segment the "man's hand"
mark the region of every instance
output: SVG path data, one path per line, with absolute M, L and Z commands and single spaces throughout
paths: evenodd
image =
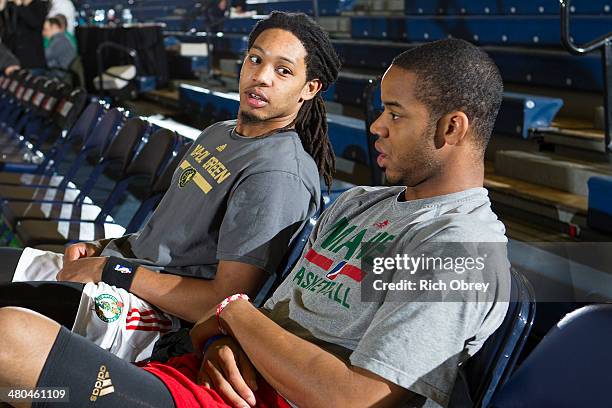
M 86 283 L 92 282 L 97 283 L 101 281 L 102 272 L 107 259 L 106 257 L 89 257 L 80 259 L 72 261 L 64 262 L 63 268 L 58 272 L 57 279 L 59 281 L 68 281 Z
M 10 65 L 4 69 L 4 74 L 8 76 L 9 75 L 18 70 L 21 68 L 19 65 Z M 3 8 L 0 4 L 0 10 L 4 9 Z
M 82 242 L 71 245 L 65 249 L 64 258 L 64 262 L 68 261 L 72 261 L 83 258 L 90 257 L 94 257 L 98 256 L 101 252 L 101 248 L 91 243 Z
M 198 377 L 198 384 L 202 384 L 210 388 L 211 386 L 227 401 L 233 406 L 246 408 L 257 405 L 254 393 L 257 389 L 256 371 L 248 358 L 237 342 L 230 337 L 223 337 L 212 343 L 205 352 L 203 360 Z

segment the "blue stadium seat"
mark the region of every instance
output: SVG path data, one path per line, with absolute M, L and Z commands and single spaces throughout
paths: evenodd
M 482 47 L 491 57 L 499 67 L 504 81 L 519 84 L 558 87 L 580 90 L 601 92 L 603 88 L 602 67 L 601 58 L 598 53 L 590 54 L 577 58 L 564 50 L 559 50 L 518 47 L 486 47 Z M 342 60 L 344 67 L 349 68 L 381 70 L 389 66 L 394 57 L 402 52 L 415 46 L 414 44 L 397 42 L 348 39 L 333 39 L 333 44 Z M 551 70 L 552 65 L 555 69 Z
M 457 0 L 441 2 L 437 2 L 429 0 L 405 0 L 405 14 L 410 15 L 494 15 L 544 15 L 548 14 L 559 15 L 559 4 L 558 0 L 507 0 L 501 1 L 479 0 Z M 573 13 L 578 14 L 609 14 L 612 10 L 610 0 L 590 0 L 576 3 Z
M 455 385 L 449 406 L 454 407 L 472 406 L 477 407 L 486 407 L 498 388 L 506 382 L 513 370 L 531 329 L 535 315 L 535 297 L 530 284 L 520 272 L 511 268 L 511 287 L 510 300 L 507 313 L 500 327 L 489 337 L 480 350 L 465 363 L 461 367 L 459 377 Z
M 329 137 L 334 151 L 337 156 L 365 165 L 369 164 L 367 140 L 364 121 L 346 116 L 327 113 L 327 117 Z
M 0 184 L 28 185 L 37 185 L 41 183 L 57 186 L 63 181 L 64 176 L 54 175 L 59 165 L 64 159 L 69 148 L 80 146 L 88 137 L 104 112 L 103 106 L 96 102 L 92 102 L 83 110 L 84 101 L 82 92 L 73 95 L 76 99 L 69 98 L 64 105 L 59 116 L 63 116 L 57 124 L 67 133 L 59 138 L 46 155 L 42 163 L 37 166 L 25 166 L 19 173 L 16 168 L 11 172 L 0 172 Z
M 527 140 L 530 136 L 529 129 L 538 128 L 550 127 L 554 118 L 563 105 L 563 99 L 541 96 L 510 92 L 505 92 L 500 110 L 495 125 L 494 133 L 499 134 L 514 135 Z
M 414 42 L 432 41 L 446 38 L 450 36 L 467 40 L 480 45 L 545 46 L 559 47 L 560 41 L 560 23 L 559 16 L 546 15 L 536 16 L 409 16 L 397 17 L 359 16 L 351 17 L 351 37 Z M 610 27 L 610 16 L 600 16 L 580 15 L 572 18 L 572 33 L 576 43 L 584 43 L 607 33 Z
M 597 176 L 589 178 L 588 187 L 589 191 L 588 198 L 588 205 L 587 222 L 589 227 L 607 232 L 612 233 L 612 177 L 608 176 Z
M 128 192 L 133 192 L 136 197 L 139 191 L 146 185 L 150 191 L 171 157 L 172 152 L 176 143 L 176 134 L 166 129 L 161 129 L 152 134 L 130 163 L 122 177 L 115 185 L 94 222 L 35 220 L 27 220 L 19 221 L 16 226 L 16 234 L 25 246 L 34 246 L 44 244 L 54 244 L 61 245 L 69 242 L 86 241 L 122 236 L 125 232 L 125 227 L 107 221 L 107 217 Z M 135 185 L 138 180 L 139 186 Z
M 115 108 L 105 114 L 100 120 L 94 129 L 84 142 L 78 154 L 73 160 L 71 167 L 58 187 L 36 186 L 26 186 L 0 185 L 0 199 L 3 200 L 2 205 L 5 205 L 6 200 L 17 201 L 71 202 L 77 199 L 80 194 L 79 190 L 70 188 L 68 183 L 72 180 L 82 166 L 88 156 L 95 154 L 99 156 L 114 137 L 122 125 L 125 118 L 122 112 Z
M 104 173 L 109 180 L 117 181 L 122 178 L 139 145 L 149 128 L 146 122 L 139 118 L 130 118 L 112 141 L 89 175 L 81 190 L 79 195 L 73 203 L 40 203 L 13 201 L 6 203 L 2 209 L 2 215 L 5 224 L 14 230 L 17 222 L 26 219 L 40 219 L 94 221 L 101 210 L 98 206 L 91 204 L 82 204 L 95 185 L 100 176 Z
M 139 230 L 145 221 L 152 213 L 159 203 L 170 186 L 174 172 L 192 144 L 192 140 L 185 140 L 179 148 L 174 157 L 166 166 L 163 172 L 153 186 L 149 195 L 144 199 L 126 227 L 125 232 L 127 234 L 135 233 Z
M 612 356 L 610 349 L 612 342 L 612 304 L 598 304 L 584 307 L 568 314 L 554 327 L 549 332 L 524 361 L 508 381 L 493 398 L 490 406 L 494 408 L 519 407 L 589 407 L 593 408 L 610 406 L 610 395 Z

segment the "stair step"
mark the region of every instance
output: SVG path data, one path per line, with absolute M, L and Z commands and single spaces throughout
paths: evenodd
M 588 188 L 587 183 L 589 178 L 598 175 L 612 175 L 612 170 L 609 166 L 564 158 L 552 154 L 505 150 L 496 152 L 495 163 L 495 173 L 502 176 L 513 178 L 583 196 L 588 196 Z

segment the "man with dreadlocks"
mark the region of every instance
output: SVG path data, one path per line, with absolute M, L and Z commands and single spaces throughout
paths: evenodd
M 169 189 L 150 220 L 137 233 L 114 239 L 75 244 L 67 248 L 63 256 L 29 248 L 25 250 L 4 249 L 4 280 L 12 283 L 0 286 L 0 305 L 26 307 L 47 315 L 125 360 L 138 361 L 150 356 L 154 345 L 162 333 L 174 331 L 181 326 L 179 318 L 192 323 L 227 296 L 238 291 L 256 294 L 266 278 L 273 279 L 288 247 L 303 224 L 320 209 L 320 178 L 330 186 L 335 159 L 328 138 L 325 107 L 320 94 L 337 79 L 340 63 L 328 37 L 319 26 L 303 14 L 273 13 L 270 18 L 257 24 L 249 38 L 249 47 L 240 76 L 240 107 L 237 120 L 217 123 L 204 130 L 181 161 Z M 6 258 L 12 255 L 12 265 Z

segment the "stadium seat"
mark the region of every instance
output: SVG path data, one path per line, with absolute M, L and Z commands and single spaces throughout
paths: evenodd
M 17 124 L 5 126 L 0 136 L 2 138 L 1 163 L 5 171 L 20 171 L 20 165 L 30 165 L 43 161 L 45 153 L 59 137 L 61 128 L 54 126 L 54 112 L 59 101 L 63 101 L 63 97 L 69 95 L 70 88 L 56 80 L 46 80 L 42 78 L 37 78 L 42 80 L 42 84 L 37 89 L 31 88 L 25 92 L 22 101 L 25 107 Z
M 176 143 L 176 137 L 175 133 L 166 129 L 160 129 L 152 134 L 146 143 L 131 162 L 123 178 L 115 185 L 94 222 L 72 221 L 26 220 L 18 222 L 15 229 L 19 239 L 24 246 L 33 246 L 46 244 L 61 245 L 70 242 L 95 240 L 110 237 L 116 237 L 124 235 L 125 227 L 112 223 L 106 222 L 107 217 L 127 192 L 132 192 L 129 187 L 135 187 L 137 181 L 145 181 L 150 192 L 161 170 L 167 162 Z M 142 188 L 142 184 L 136 186 Z
M 93 102 L 86 115 L 83 111 L 85 107 L 87 96 L 86 91 L 77 88 L 59 102 L 55 112 L 43 132 L 57 132 L 59 136 L 52 146 L 47 146 L 45 155 L 46 160 L 34 170 L 35 174 L 16 172 L 0 172 L 0 184 L 23 185 L 38 185 L 43 184 L 52 187 L 58 186 L 62 181 L 64 177 L 60 175 L 51 175 L 56 167 L 48 168 L 45 173 L 46 165 L 56 159 L 54 155 L 63 143 L 74 136 L 78 140 L 84 140 L 85 136 L 75 136 L 78 130 L 89 133 L 93 126 L 99 119 L 103 111 L 102 105 Z M 81 122 L 82 127 L 77 128 L 74 133 L 71 130 L 79 118 L 82 112 L 84 116 Z M 67 133 L 70 137 L 62 138 L 62 133 Z M 37 148 L 33 145 L 33 149 Z
M 102 208 L 92 204 L 82 204 L 101 174 L 105 174 L 109 179 L 118 181 L 123 177 L 139 143 L 140 143 L 148 128 L 146 122 L 139 118 L 130 118 L 121 129 L 118 134 L 112 141 L 97 164 L 91 172 L 85 186 L 81 189 L 79 197 L 72 203 L 39 203 L 16 201 L 10 201 L 4 205 L 2 213 L 5 224 L 14 229 L 17 222 L 24 219 L 40 219 L 94 221 Z
M 31 201 L 54 202 L 73 202 L 77 199 L 81 192 L 79 190 L 68 187 L 68 182 L 71 181 L 81 167 L 88 156 L 93 155 L 99 156 L 116 134 L 123 123 L 125 118 L 122 112 L 115 108 L 104 115 L 84 143 L 59 187 L 35 186 L 0 185 L 0 199 L 3 200 L 2 205 L 8 200 L 13 201 Z M 91 186 L 83 186 L 88 189 Z
M 501 325 L 487 340 L 479 351 L 461 366 L 458 379 L 453 390 L 449 407 L 462 407 L 466 406 L 481 407 L 487 407 L 496 390 L 506 382 L 512 372 L 529 334 L 535 317 L 535 298 L 532 287 L 523 275 L 511 267 L 511 287 L 510 300 L 505 318 Z
M 609 349 L 612 342 L 612 304 L 600 304 L 583 307 L 568 314 L 551 330 L 527 357 L 513 375 L 494 397 L 490 405 L 491 408 L 522 407 L 589 407 L 593 408 L 610 406 L 610 368 L 612 364 L 612 354 Z
M 589 227 L 606 232 L 612 233 L 612 177 L 608 176 L 591 177 L 588 181 L 588 207 L 587 222 Z
M 146 219 L 150 216 L 159 203 L 170 186 L 173 178 L 174 172 L 192 144 L 192 140 L 188 140 L 179 147 L 179 149 L 174 157 L 166 167 L 163 172 L 153 186 L 148 196 L 144 199 L 136 212 L 133 216 L 126 228 L 125 234 L 136 233 L 144 223 Z

